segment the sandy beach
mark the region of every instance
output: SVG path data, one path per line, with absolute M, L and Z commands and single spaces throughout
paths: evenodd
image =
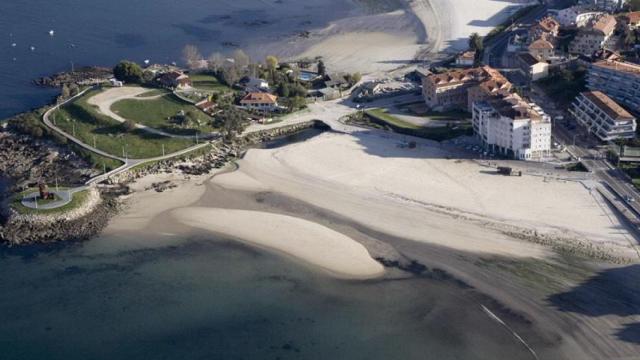
M 293 257 L 313 266 L 319 267 L 340 278 L 363 279 L 379 277 L 384 271 L 382 265 L 371 258 L 364 246 L 342 234 L 315 223 L 294 217 L 255 211 L 191 207 L 174 210 L 171 214 L 182 223 L 197 228 L 234 237 L 256 246 L 274 250 Z
M 130 208 L 112 221 L 106 234 L 145 230 L 146 234 L 155 234 L 162 245 L 183 241 L 179 235 L 195 231 L 213 239 L 221 237 L 276 255 L 332 277 L 352 279 L 399 276 L 398 271 L 384 271 L 374 257 L 407 264 L 412 259 L 444 270 L 521 313 L 547 332 L 563 338 L 563 351 L 585 359 L 590 351 L 597 356 L 633 354 L 635 347 L 610 336 L 630 318 L 614 316 L 588 318 L 551 311 L 543 297 L 575 282 L 549 270 L 559 266 L 555 244 L 568 251 L 575 249 L 597 249 L 617 259 L 636 262 L 628 233 L 598 196 L 589 189 L 589 184 L 563 179 L 561 174 L 527 172 L 523 177 L 496 176 L 480 163 L 470 160 L 447 159 L 448 153 L 436 145 L 422 145 L 413 150 L 398 147 L 395 141 L 376 131 L 350 134 L 324 133 L 305 141 L 273 149 L 251 149 L 239 163 L 239 170 L 190 180 L 178 174 L 147 176 L 135 184 L 136 191 L 127 202 Z M 535 276 L 550 276 L 563 286 L 538 289 L 524 285 L 522 276 L 489 267 L 480 267 L 473 259 L 480 259 L 481 263 L 546 264 L 541 268 L 530 268 Z M 591 330 L 582 334 L 558 333 L 560 326 L 573 322 L 588 323 Z M 159 194 L 148 188 L 152 182 L 172 180 L 179 186 Z M 548 244 L 531 241 L 535 237 L 549 239 Z
M 334 21 L 324 28 L 310 30 L 308 37 L 302 38 L 292 38 L 287 41 L 270 43 L 255 48 L 260 57 L 271 50 L 283 58 L 307 58 L 322 57 L 330 68 L 335 71 L 360 72 L 368 74 L 392 70 L 412 63 L 414 59 L 429 60 L 438 54 L 453 53 L 466 49 L 468 36 L 474 32 L 485 35 L 502 22 L 511 14 L 531 2 L 524 0 L 510 0 L 506 1 L 490 0 L 414 0 L 405 3 L 395 11 L 372 14 L 364 11 Z

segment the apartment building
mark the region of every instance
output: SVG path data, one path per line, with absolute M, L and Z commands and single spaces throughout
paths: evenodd
M 614 16 L 608 15 L 603 15 L 579 30 L 576 36 L 569 46 L 569 52 L 575 54 L 590 56 L 597 51 L 607 46 L 607 44 L 614 32 L 617 22 Z
M 627 0 L 580 0 L 579 2 L 583 4 L 588 5 L 598 10 L 605 11 L 611 13 L 621 10 L 624 5 L 626 4 Z
M 456 109 L 461 109 L 471 111 L 471 106 L 474 100 L 491 94 L 506 93 L 510 92 L 512 88 L 511 84 L 499 71 L 487 66 L 468 69 L 458 69 L 439 74 L 422 75 L 423 95 L 426 103 L 432 110 L 441 111 Z
M 612 99 L 600 91 L 591 91 L 581 93 L 574 101 L 569 110 L 576 120 L 603 141 L 609 141 L 619 139 L 627 139 L 635 137 L 636 123 L 636 118 L 629 113 Z
M 482 142 L 486 149 L 495 152 L 521 160 L 544 160 L 550 156 L 551 144 L 551 121 L 549 116 L 544 113 L 542 109 L 532 103 L 528 103 L 515 93 L 507 96 L 499 96 L 474 102 L 472 114 L 472 119 L 474 132 Z
M 587 89 L 594 91 L 601 91 L 620 104 L 626 107 L 633 112 L 640 112 L 640 65 L 616 60 L 602 60 L 591 64 L 588 71 L 587 78 Z

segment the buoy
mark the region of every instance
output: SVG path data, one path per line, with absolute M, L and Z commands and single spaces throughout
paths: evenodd
M 54 36 L 55 33 L 54 30 L 50 30 L 49 33 L 50 36 Z

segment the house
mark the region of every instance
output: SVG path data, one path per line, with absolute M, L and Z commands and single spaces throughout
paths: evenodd
M 544 39 L 550 41 L 554 41 L 558 36 L 560 28 L 560 25 L 557 20 L 550 16 L 546 16 L 537 22 L 532 25 L 529 29 L 529 41 L 534 41 L 538 39 Z
M 240 105 L 246 109 L 249 110 L 270 111 L 274 111 L 280 108 L 277 102 L 277 96 L 268 93 L 262 92 L 251 92 L 244 96 L 240 101 Z
M 547 77 L 549 72 L 549 65 L 547 62 L 541 61 L 529 53 L 521 53 L 516 56 L 518 66 L 518 70 L 522 73 L 531 81 L 536 81 L 543 78 Z
M 591 21 L 595 18 L 598 18 L 605 14 L 604 12 L 595 10 L 592 6 L 578 5 L 556 11 L 554 17 L 562 27 L 569 28 L 574 28 L 586 26 Z
M 455 59 L 455 63 L 456 67 L 470 67 L 474 66 L 475 63 L 476 51 L 467 51 L 462 53 L 458 54 Z
M 576 36 L 569 46 L 569 52 L 573 54 L 578 54 L 590 56 L 595 52 L 606 46 L 608 40 L 610 39 L 614 32 L 617 22 L 615 17 L 610 15 L 604 15 L 597 19 L 587 26 L 579 30 Z
M 191 81 L 188 75 L 178 71 L 172 71 L 165 73 L 161 74 L 158 78 L 158 82 L 163 86 L 169 88 L 178 89 L 187 88 L 191 86 Z
M 246 91 L 253 92 L 268 91 L 270 87 L 269 88 L 269 83 L 265 80 L 260 78 L 250 77 L 246 77 L 240 80 L 240 85 L 244 87 Z
M 217 104 L 208 99 L 205 99 L 195 104 L 196 107 L 202 111 L 210 115 L 214 113 L 216 105 Z
M 589 91 L 582 93 L 576 97 L 569 110 L 570 112 L 578 122 L 589 129 L 589 132 L 595 134 L 600 140 L 605 141 L 634 138 L 636 129 L 636 118 L 605 94 L 599 91 Z
M 626 107 L 636 113 L 640 112 L 640 65 L 632 63 L 615 60 L 601 60 L 590 64 L 587 74 L 587 89 L 594 91 L 600 91 Z
M 537 106 L 527 102 L 515 93 L 504 96 L 497 96 L 484 100 L 474 102 L 472 112 L 472 122 L 474 133 L 481 141 L 485 149 L 521 160 L 543 160 L 549 157 L 551 148 L 551 118 Z
M 627 22 L 627 25 L 630 30 L 635 30 L 639 28 L 640 26 L 640 11 L 635 11 L 637 12 L 631 12 L 627 13 L 624 17 Z
M 347 74 L 341 73 L 332 73 L 327 75 L 326 74 L 325 87 L 328 87 L 326 88 L 341 89 L 348 88 L 350 85 L 348 80 L 347 79 Z
M 124 84 L 124 82 L 116 79 L 114 78 L 110 78 L 109 81 L 110 85 L 114 87 L 122 87 Z
M 555 46 L 549 41 L 545 39 L 537 39 L 530 44 L 527 48 L 528 52 L 533 56 L 539 60 L 543 61 L 547 61 L 555 56 Z

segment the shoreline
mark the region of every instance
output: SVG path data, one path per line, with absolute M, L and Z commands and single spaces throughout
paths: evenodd
M 252 228 L 246 231 L 260 231 L 262 220 L 244 220 L 241 215 L 228 224 L 225 217 L 203 226 L 174 221 L 175 212 L 185 208 L 210 209 L 223 208 L 236 209 L 226 215 L 232 217 L 240 210 L 293 216 L 322 225 L 347 236 L 363 245 L 374 258 L 385 266 L 385 275 L 377 281 L 415 277 L 442 279 L 462 287 L 471 286 L 479 301 L 511 326 L 529 342 L 533 341 L 533 348 L 539 352 L 543 343 L 550 342 L 556 336 L 562 339 L 562 350 L 574 358 L 600 358 L 607 353 L 588 354 L 583 349 L 604 349 L 614 346 L 607 332 L 620 321 L 608 317 L 605 322 L 589 318 L 591 331 L 579 336 L 561 329 L 572 323 L 586 321 L 583 316 L 564 314 L 553 311 L 545 303 L 546 293 L 557 291 L 556 287 L 529 288 L 519 274 L 506 271 L 504 267 L 522 263 L 540 276 L 552 276 L 560 283 L 573 282 L 571 276 L 545 272 L 537 269 L 541 265 L 554 267 L 563 261 L 548 253 L 540 253 L 538 258 L 532 250 L 539 246 L 524 242 L 521 249 L 529 249 L 523 257 L 513 257 L 511 253 L 482 253 L 461 251 L 442 244 L 424 243 L 405 238 L 392 236 L 370 224 L 359 221 L 319 204 L 309 203 L 297 196 L 293 197 L 282 192 L 283 188 L 291 186 L 291 181 L 284 184 L 263 184 L 264 177 L 257 179 L 247 172 L 247 161 L 253 161 L 252 152 L 275 151 L 251 149 L 244 160 L 240 160 L 239 170 L 188 180 L 178 187 L 158 195 L 151 190 L 133 194 L 130 201 L 155 208 L 152 220 L 124 232 L 134 233 L 145 229 L 152 234 L 173 234 L 169 239 L 159 240 L 161 244 L 169 245 L 181 237 L 196 233 L 200 239 L 212 237 L 211 232 L 225 235 L 219 240 L 214 235 L 212 241 L 227 241 L 238 242 L 257 250 L 280 254 L 284 261 L 302 264 L 307 268 L 329 274 L 308 261 L 286 251 L 265 249 L 262 245 L 248 242 L 245 235 L 215 228 L 218 220 L 226 226 L 236 225 Z M 576 266 L 587 274 L 594 273 L 600 267 L 577 260 Z M 184 194 L 191 194 L 197 189 L 199 197 L 185 198 Z M 120 220 L 118 215 L 111 225 L 117 225 Z M 630 350 L 629 345 L 624 344 L 622 352 Z M 179 210 L 174 210 L 163 205 L 168 203 Z M 159 179 L 154 174 L 146 182 Z M 600 338 L 596 343 L 592 340 L 596 333 Z M 350 197 L 341 199 L 346 202 L 355 201 Z M 319 195 L 318 191 L 311 187 L 310 192 Z M 303 146 L 312 139 L 296 145 Z M 182 214 L 189 218 L 196 214 Z M 202 217 L 207 213 L 198 211 Z M 436 221 L 442 220 L 436 215 Z

